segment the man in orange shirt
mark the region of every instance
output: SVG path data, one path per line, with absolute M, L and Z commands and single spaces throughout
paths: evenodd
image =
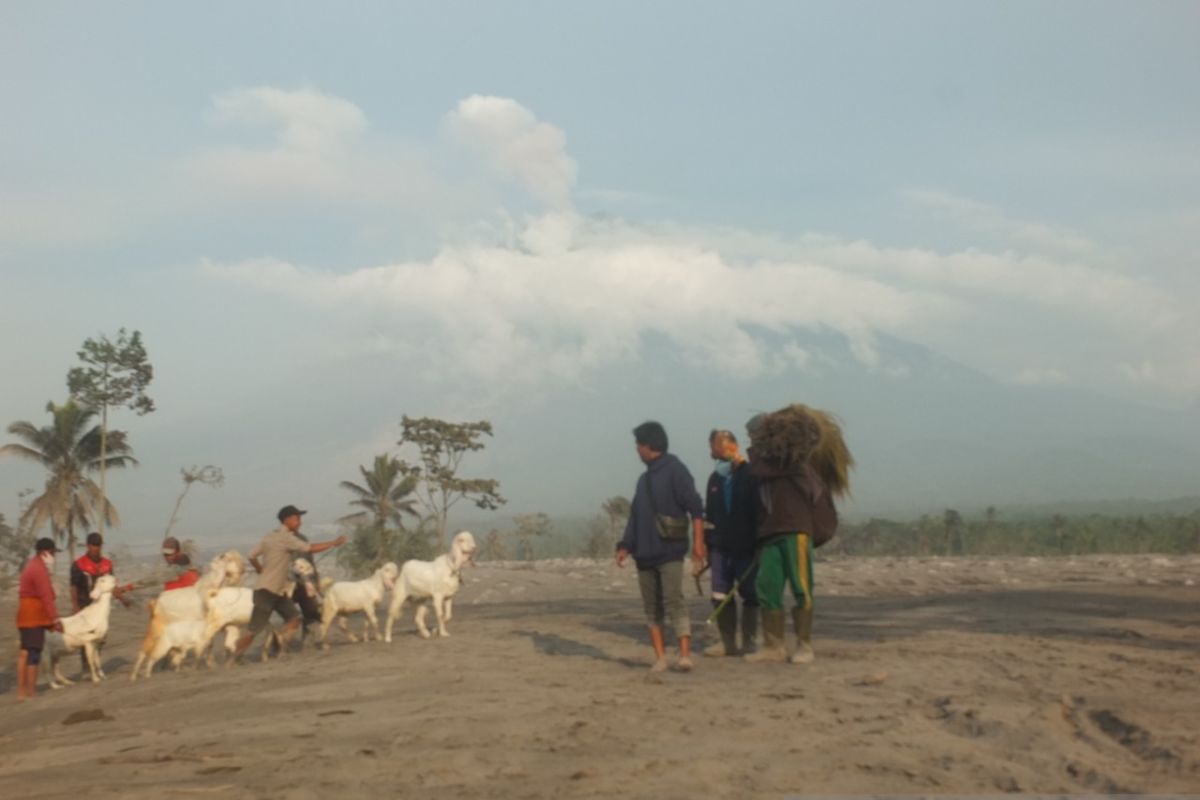
M 35 697 L 40 658 L 45 644 L 45 633 L 47 629 L 61 631 L 62 627 L 56 607 L 56 596 L 52 585 L 51 572 L 58 549 L 50 538 L 40 538 L 35 545 L 35 554 L 22 571 L 19 582 L 19 602 L 16 622 L 20 637 L 20 649 L 17 662 L 18 702 Z

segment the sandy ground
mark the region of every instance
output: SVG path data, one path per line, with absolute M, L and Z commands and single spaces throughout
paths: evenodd
M 634 570 L 586 560 L 486 565 L 471 571 L 446 640 L 420 641 L 407 617 L 403 636 L 393 643 L 344 644 L 226 670 L 166 672 L 132 685 L 128 680 L 145 614 L 116 607 L 105 661 L 110 680 L 53 691 L 22 705 L 13 700 L 15 635 L 0 642 L 0 797 L 156 797 L 285 798 L 414 796 L 435 791 L 437 797 L 776 797 L 799 794 L 1193 793 L 1200 791 L 1200 603 L 1200 557 L 1103 556 L 1053 559 L 840 559 L 817 563 L 817 662 L 808 666 L 743 664 L 739 659 L 700 659 L 695 672 L 651 675 Z M 688 584 L 693 619 L 701 628 L 710 605 Z M 11 600 L 0 611 L 11 620 Z

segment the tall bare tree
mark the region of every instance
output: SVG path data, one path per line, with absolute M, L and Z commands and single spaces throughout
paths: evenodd
M 169 536 L 172 529 L 178 520 L 179 512 L 183 501 L 192 486 L 197 483 L 214 488 L 218 488 L 224 484 L 224 476 L 221 468 L 213 465 L 208 465 L 201 467 L 181 468 L 180 472 L 184 486 L 177 499 L 163 537 Z

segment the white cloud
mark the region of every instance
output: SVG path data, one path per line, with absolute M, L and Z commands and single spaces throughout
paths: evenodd
M 997 236 L 1013 245 L 1041 252 L 1051 252 L 1076 256 L 1094 253 L 1097 249 L 1096 244 L 1083 235 L 1064 227 L 1017 219 L 995 206 L 935 189 L 917 188 L 903 192 L 902 197 L 921 208 L 934 212 L 974 232 Z
M 296 152 L 325 153 L 344 150 L 348 142 L 367 128 L 367 117 L 356 105 L 344 99 L 309 89 L 287 90 L 263 86 L 235 90 L 215 96 L 209 118 L 215 123 L 243 127 L 260 127 L 274 130 L 280 149 Z
M 872 338 L 877 331 L 899 333 L 919 319 L 942 318 L 954 313 L 954 305 L 937 292 L 910 292 L 866 277 L 814 263 L 732 263 L 713 250 L 671 242 L 648 241 L 625 226 L 604 223 L 602 231 L 575 214 L 559 212 L 535 218 L 520 232 L 516 246 L 449 246 L 428 262 L 394 264 L 343 272 L 313 270 L 269 259 L 204 266 L 209 276 L 292 297 L 317 307 L 350 309 L 353 315 L 392 320 L 389 330 L 396 338 L 420 342 L 430 369 L 465 370 L 481 381 L 526 384 L 546 379 L 583 381 L 591 369 L 637 357 L 643 334 L 667 336 L 690 359 L 745 378 L 807 365 L 811 356 L 793 342 L 779 351 L 750 330 L 762 328 L 784 334 L 793 329 L 835 328 L 850 335 L 854 355 L 871 368 L 881 363 Z
M 538 119 L 532 112 L 512 99 L 492 96 L 473 95 L 462 100 L 454 111 L 447 115 L 446 127 L 454 137 L 477 153 L 493 170 L 520 183 L 548 206 L 559 209 L 571 207 L 570 194 L 576 180 L 577 166 L 575 160 L 566 152 L 566 137 L 562 130 Z

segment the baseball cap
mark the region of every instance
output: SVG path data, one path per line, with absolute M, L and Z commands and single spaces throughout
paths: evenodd
M 39 538 L 35 545 L 35 551 L 39 553 L 47 551 L 57 553 L 58 549 L 53 540 L 47 537 Z
M 167 537 L 162 544 L 162 552 L 169 555 L 174 554 L 180 551 L 180 545 L 178 540 L 173 537 Z
M 277 519 L 281 522 L 287 518 L 294 515 L 304 515 L 308 511 L 299 509 L 293 505 L 287 505 L 280 509 L 277 515 Z

